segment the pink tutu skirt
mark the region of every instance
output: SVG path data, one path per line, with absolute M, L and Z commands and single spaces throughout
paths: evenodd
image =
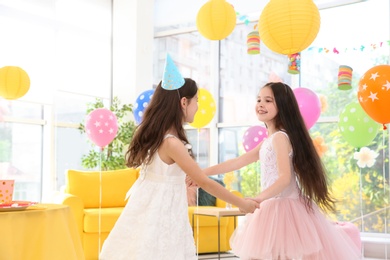
M 359 230 L 353 224 L 345 225 L 340 225 L 327 219 L 315 204 L 312 211 L 308 211 L 303 203 L 298 199 L 284 198 L 274 198 L 262 202 L 260 208 L 256 210 L 253 214 L 248 214 L 243 224 L 238 227 L 233 234 L 230 241 L 233 252 L 242 260 L 291 259 L 314 260 L 353 260 L 362 259 L 361 255 Z

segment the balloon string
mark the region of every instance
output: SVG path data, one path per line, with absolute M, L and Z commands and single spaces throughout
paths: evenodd
M 196 215 L 197 229 L 196 228 L 197 240 L 197 248 L 196 246 L 197 255 L 199 255 L 199 215 Z M 200 130 L 198 127 L 197 136 L 197 145 L 196 160 L 198 164 L 199 162 L 199 151 L 200 149 L 199 144 L 200 134 Z M 196 197 L 197 199 L 196 208 L 197 212 L 199 208 L 199 187 L 195 190 L 197 191 L 197 195 Z
M 100 171 L 99 178 L 99 207 L 98 230 L 98 256 L 100 255 L 101 241 L 101 217 L 102 199 L 102 166 L 101 168 L 103 152 L 104 148 L 102 146 L 100 149 L 100 154 L 99 167 Z
M 384 158 L 386 158 L 386 149 L 384 148 L 382 150 L 382 164 L 383 182 L 383 189 L 384 199 L 386 196 L 386 181 L 385 162 Z M 387 225 L 387 215 L 388 211 L 387 209 L 384 213 L 384 220 L 385 234 L 389 233 L 388 232 Z M 385 135 L 387 131 L 386 132 L 384 131 L 382 135 L 382 147 L 385 147 Z M 385 250 L 385 259 L 388 259 L 388 248 L 386 245 Z M 390 177 L 389 179 L 389 188 L 390 186 Z M 388 206 L 387 204 L 386 206 Z
M 362 191 L 362 170 L 359 166 L 360 172 L 359 171 L 360 175 L 359 183 L 360 189 L 360 205 L 361 221 L 361 229 L 363 233 L 364 231 L 364 219 L 363 208 Z

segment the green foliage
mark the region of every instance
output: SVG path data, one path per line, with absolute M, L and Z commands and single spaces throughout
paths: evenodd
M 135 128 L 135 123 L 131 120 L 129 115 L 133 112 L 132 108 L 132 104 L 121 104 L 118 98 L 115 96 L 109 109 L 117 116 L 118 127 L 118 131 L 116 136 L 111 143 L 104 148 L 102 152 L 92 149 L 86 154 L 82 156 L 82 166 L 87 169 L 94 169 L 100 165 L 102 170 L 113 170 L 126 168 L 125 159 L 124 155 L 133 135 Z M 103 100 L 98 98 L 92 103 L 88 103 L 87 106 L 86 115 L 96 109 L 104 107 Z M 81 133 L 85 133 L 85 124 L 80 123 L 79 129 Z M 94 148 L 96 147 L 93 143 Z
M 249 165 L 240 169 L 241 183 L 241 191 L 244 196 L 249 197 L 254 197 L 260 193 L 260 178 L 259 171 L 260 167 L 259 166 L 260 162 L 256 162 Z

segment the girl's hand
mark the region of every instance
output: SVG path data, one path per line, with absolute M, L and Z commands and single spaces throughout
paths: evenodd
M 263 201 L 261 199 L 257 197 L 253 198 L 248 198 L 250 197 L 246 198 L 247 199 L 255 201 L 259 203 L 259 204 Z
M 254 200 L 250 199 L 244 199 L 244 201 L 243 206 L 239 207 L 239 210 L 244 213 L 253 213 L 256 209 L 260 207 L 258 202 Z
M 198 187 L 198 185 L 187 175 L 185 180 L 187 188 L 188 187 Z

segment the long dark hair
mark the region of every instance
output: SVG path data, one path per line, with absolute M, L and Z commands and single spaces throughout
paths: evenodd
M 273 92 L 278 112 L 275 118 L 275 129 L 284 129 L 288 135 L 293 149 L 293 166 L 298 178 L 299 184 L 301 188 L 306 207 L 312 209 L 311 201 L 315 201 L 324 211 L 335 211 L 334 205 L 335 201 L 329 193 L 327 176 L 325 168 L 316 150 L 299 109 L 298 103 L 292 90 L 288 85 L 279 82 L 268 83 L 263 87 L 270 87 Z
M 150 162 L 152 156 L 161 144 L 167 131 L 173 126 L 176 129 L 179 139 L 188 144 L 188 140 L 183 125 L 184 114 L 180 104 L 180 99 L 186 97 L 189 101 L 196 102 L 191 100 L 196 94 L 198 90 L 197 83 L 193 80 L 185 77 L 185 84 L 177 90 L 166 90 L 161 87 L 161 81 L 156 89 L 148 106 L 145 110 L 142 121 L 137 127 L 133 137 L 126 153 L 127 167 L 137 167 Z

